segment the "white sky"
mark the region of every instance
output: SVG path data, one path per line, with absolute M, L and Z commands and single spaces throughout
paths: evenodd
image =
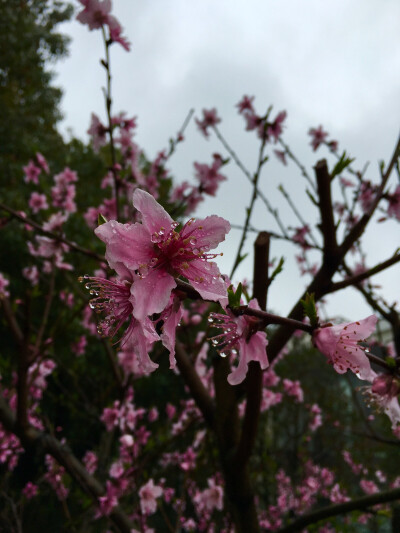
M 272 116 L 284 108 L 288 114 L 284 138 L 312 175 L 312 167 L 319 158 L 333 160 L 323 148 L 315 154 L 309 146 L 308 128 L 322 124 L 339 146 L 356 158 L 355 168 L 360 169 L 370 160 L 367 178 L 377 182 L 379 174 L 377 160 L 389 160 L 399 132 L 400 104 L 400 40 L 399 36 L 400 4 L 397 0 L 302 0 L 203 0 L 199 2 L 184 0 L 114 0 L 112 12 L 121 23 L 132 46 L 130 54 L 116 44 L 111 51 L 113 82 L 113 113 L 125 111 L 130 115 L 137 115 L 139 124 L 136 140 L 150 158 L 167 146 L 168 139 L 178 131 L 190 108 L 194 107 L 199 118 L 202 108 L 216 107 L 222 119 L 220 129 L 251 172 L 255 170 L 258 146 L 254 132 L 244 132 L 244 122 L 234 107 L 244 94 L 254 95 L 256 108 L 261 115 L 271 103 L 274 107 Z M 101 87 L 105 84 L 104 70 L 98 62 L 103 55 L 101 34 L 73 20 L 60 28 L 72 37 L 69 57 L 55 65 L 56 83 L 64 88 L 62 129 L 85 139 L 91 112 L 105 117 Z M 317 222 L 317 214 L 304 193 L 306 183 L 295 166 L 284 167 L 272 156 L 261 177 L 261 187 L 272 203 L 276 203 L 281 217 L 287 225 L 300 225 L 276 189 L 283 182 L 305 219 Z M 251 194 L 246 180 L 232 162 L 222 170 L 229 179 L 222 186 L 216 198 L 205 201 L 195 213 L 199 217 L 216 214 L 242 225 Z M 211 163 L 211 154 L 217 151 L 227 155 L 216 139 L 204 140 L 192 121 L 186 132 L 185 140 L 168 164 L 177 181 L 193 180 L 193 162 Z M 304 288 L 306 279 L 301 279 L 293 259 L 293 247 L 273 240 L 271 256 L 287 255 L 286 269 L 272 285 L 269 297 L 270 308 L 277 312 L 287 313 Z M 367 265 L 371 266 L 389 257 L 400 244 L 399 224 L 388 222 L 372 226 L 367 236 Z M 329 297 L 327 308 L 330 315 L 341 315 L 353 319 L 362 318 L 371 313 L 354 289 L 348 289 L 343 294 Z M 399 264 L 389 272 L 375 277 L 373 281 L 383 286 L 382 294 L 391 302 L 399 296 Z M 240 232 L 233 230 L 221 249 L 225 253 L 219 262 L 221 271 L 229 273 L 238 244 Z M 259 229 L 277 231 L 277 226 L 260 202 L 251 223 Z M 252 264 L 250 256 L 242 265 L 235 280 L 252 277 Z M 246 244 L 251 257 L 253 233 Z

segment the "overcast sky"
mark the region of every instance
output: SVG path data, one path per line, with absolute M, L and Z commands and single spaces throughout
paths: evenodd
M 378 160 L 389 160 L 399 133 L 400 103 L 400 40 L 399 36 L 400 4 L 397 0 L 302 0 L 201 0 L 113 0 L 113 13 L 121 23 L 132 46 L 130 54 L 117 45 L 112 47 L 111 61 L 113 78 L 113 113 L 124 111 L 139 118 L 136 140 L 150 158 L 167 146 L 168 138 L 176 134 L 191 107 L 199 117 L 203 108 L 216 107 L 222 119 L 220 130 L 252 173 L 256 168 L 258 142 L 254 132 L 245 132 L 243 120 L 234 107 L 244 94 L 255 95 L 255 108 L 262 115 L 272 103 L 273 115 L 284 109 L 288 114 L 284 138 L 312 175 L 315 162 L 325 156 L 332 163 L 332 156 L 323 149 L 315 154 L 309 145 L 308 129 L 322 124 L 332 138 L 339 141 L 339 151 L 344 149 L 356 158 L 355 169 L 361 169 L 369 160 L 368 179 L 378 181 Z M 55 65 L 56 83 L 64 88 L 62 131 L 85 139 L 92 111 L 105 117 L 101 87 L 105 85 L 104 70 L 98 63 L 103 54 L 100 31 L 91 31 L 74 20 L 59 28 L 72 37 L 69 57 Z M 282 182 L 305 218 L 316 223 L 318 215 L 304 193 L 306 183 L 293 163 L 284 168 L 272 155 L 261 177 L 260 187 L 272 202 L 277 204 L 281 218 L 289 226 L 301 225 L 276 190 Z M 242 224 L 252 193 L 245 178 L 232 162 L 223 169 L 227 178 L 215 199 L 208 200 L 194 213 L 199 217 L 217 214 L 236 224 Z M 186 132 L 185 140 L 168 164 L 178 182 L 193 179 L 193 162 L 211 163 L 211 154 L 217 151 L 227 155 L 216 139 L 204 140 L 192 121 Z M 269 305 L 275 312 L 287 313 L 304 288 L 306 279 L 300 278 L 293 257 L 293 247 L 274 240 L 270 251 L 272 256 L 288 255 L 286 270 L 271 286 Z M 373 226 L 366 238 L 367 265 L 371 266 L 389 257 L 400 243 L 399 225 L 392 222 Z M 341 315 L 353 319 L 362 318 L 371 313 L 354 289 L 349 289 L 344 293 L 329 298 L 327 308 L 330 315 Z M 239 230 L 233 230 L 221 249 L 225 255 L 218 262 L 222 272 L 230 272 L 240 236 Z M 391 303 L 398 295 L 399 265 L 386 274 L 373 279 L 383 286 L 382 293 Z M 260 202 L 251 221 L 257 229 L 277 231 L 276 224 Z M 238 272 L 236 280 L 252 276 L 252 234 L 246 245 L 250 255 Z

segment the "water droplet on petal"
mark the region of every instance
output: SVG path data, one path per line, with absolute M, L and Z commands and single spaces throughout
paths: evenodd
M 195 237 L 191 237 L 189 240 L 189 242 L 191 245 L 195 245 L 197 243 L 197 239 Z
M 210 316 L 208 319 L 209 324 L 210 323 L 213 323 L 214 321 L 214 319 Z
M 211 341 L 214 346 L 217 346 L 218 344 L 218 340 L 216 339 L 212 339 L 212 341 Z

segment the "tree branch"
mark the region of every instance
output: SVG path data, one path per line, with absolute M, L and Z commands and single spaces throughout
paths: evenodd
M 400 488 L 396 488 L 388 491 L 366 496 L 350 501 L 323 508 L 300 517 L 287 526 L 278 530 L 277 533 L 295 533 L 303 530 L 306 526 L 335 516 L 345 514 L 357 510 L 365 510 L 372 506 L 400 499 Z
M 176 341 L 176 352 L 175 354 L 178 368 L 196 403 L 203 415 L 208 425 L 212 427 L 214 423 L 214 405 L 211 397 L 201 381 L 199 376 L 196 371 L 194 366 L 190 360 L 182 344 L 178 341 Z
M 4 399 L 0 397 L 0 420 L 5 429 L 15 434 L 21 441 L 24 447 L 33 449 L 37 452 L 43 454 L 47 453 L 53 456 L 66 470 L 70 475 L 93 500 L 98 505 L 98 498 L 103 495 L 105 491 L 100 483 L 88 473 L 82 464 L 65 445 L 62 445 L 57 439 L 30 426 L 23 428 L 19 426 L 12 411 L 8 406 Z M 125 513 L 118 506 L 111 511 L 113 512 L 108 516 L 121 533 L 130 533 L 133 528 L 133 525 Z

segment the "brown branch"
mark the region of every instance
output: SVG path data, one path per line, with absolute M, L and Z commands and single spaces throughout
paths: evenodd
M 15 434 L 21 441 L 24 447 L 32 450 L 43 455 L 47 453 L 53 456 L 66 470 L 75 482 L 98 504 L 98 498 L 104 494 L 104 489 L 100 483 L 92 476 L 88 473 L 82 464 L 65 445 L 62 445 L 57 439 L 30 426 L 23 428 L 19 426 L 12 411 L 8 406 L 4 399 L 0 396 L 0 420 L 5 429 Z M 113 512 L 108 516 L 121 533 L 129 533 L 133 529 L 133 525 L 125 513 L 118 506 L 111 511 Z
M 53 239 L 56 241 L 61 242 L 69 246 L 71 250 L 79 252 L 90 257 L 99 261 L 104 262 L 104 258 L 98 254 L 82 247 L 72 242 L 60 235 L 49 231 L 45 230 L 42 226 L 31 219 L 22 215 L 13 209 L 0 202 L 0 208 L 9 213 L 14 217 L 38 230 L 40 233 Z
M 375 195 L 375 197 L 369 209 L 351 229 L 340 247 L 342 256 L 343 257 L 356 241 L 360 238 L 377 207 L 381 199 L 387 182 L 400 154 L 400 137 L 399 137 L 390 162 L 386 171 L 382 176 L 381 183 Z
M 387 260 L 369 269 L 364 272 L 354 276 L 352 276 L 342 281 L 330 284 L 330 286 L 326 289 L 325 294 L 328 294 L 345 288 L 349 286 L 353 286 L 379 273 L 389 267 L 392 266 L 400 261 L 400 253 L 398 253 L 393 256 Z
M 24 346 L 24 336 L 20 327 L 13 312 L 9 300 L 5 296 L 0 299 L 0 304 L 3 306 L 4 314 L 15 340 L 19 346 Z
M 342 503 L 329 506 L 307 514 L 300 517 L 287 526 L 278 530 L 277 533 L 295 533 L 301 531 L 307 526 L 332 517 L 348 513 L 357 510 L 365 510 L 376 505 L 393 501 L 400 499 L 400 488 L 396 488 L 391 490 L 371 495 L 361 497 L 357 499 Z
M 327 163 L 325 159 L 324 159 L 317 162 L 316 166 L 314 167 L 316 176 L 317 187 L 319 198 L 319 207 L 321 219 L 321 230 L 324 241 L 323 253 L 324 261 L 330 261 L 333 256 L 337 253 L 337 249 L 336 232 L 334 220 L 331 193 L 331 177 L 328 171 Z
M 178 368 L 196 403 L 203 415 L 205 420 L 211 428 L 214 423 L 214 407 L 213 400 L 204 386 L 194 366 L 188 356 L 182 344 L 178 341 L 176 341 L 176 352 L 175 354 Z
M 247 376 L 244 385 L 246 389 L 246 407 L 244 416 L 239 444 L 236 453 L 237 468 L 243 467 L 248 461 L 252 452 L 256 438 L 259 420 L 261 402 L 262 398 L 262 371 L 259 362 L 252 361 L 249 365 Z M 256 298 L 261 308 L 265 310 L 267 302 L 267 293 L 269 282 L 268 270 L 270 238 L 268 232 L 261 232 L 258 236 L 254 244 L 254 252 L 253 297 Z
M 287 326 L 293 329 L 299 329 L 306 332 L 311 334 L 315 328 L 309 324 L 306 324 L 299 320 L 283 317 L 276 315 L 260 310 L 250 308 L 246 305 L 235 308 L 230 308 L 232 313 L 238 316 L 243 315 L 253 316 L 262 319 L 265 325 L 274 324 L 280 325 Z

